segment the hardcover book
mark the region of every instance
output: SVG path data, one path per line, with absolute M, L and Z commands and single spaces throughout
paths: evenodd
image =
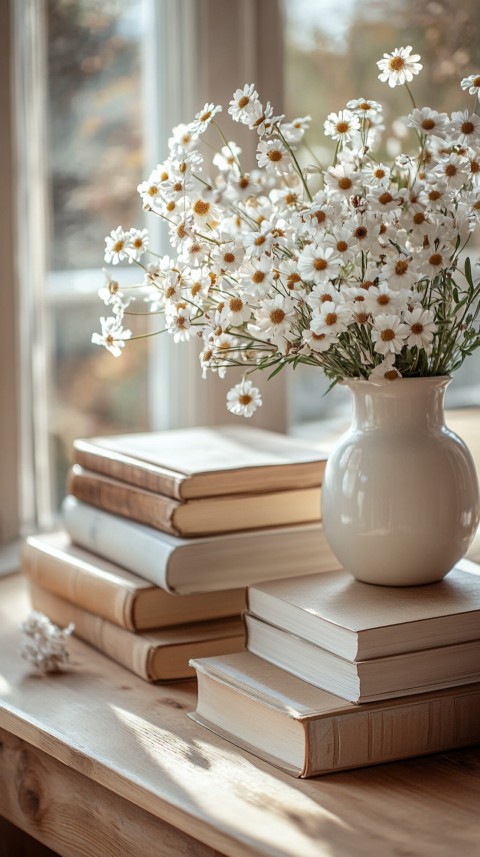
M 168 497 L 74 465 L 70 472 L 68 480 L 68 492 L 82 501 L 110 512 L 171 534 L 187 537 L 247 530 L 272 526 L 278 526 L 320 521 L 320 487 L 315 487 L 255 494 L 233 494 L 215 497 L 178 501 Z
M 127 570 L 71 543 L 66 531 L 59 532 L 28 537 L 22 547 L 21 570 L 32 582 L 73 604 L 132 631 L 155 629 L 190 622 L 240 615 L 245 607 L 245 588 L 191 594 L 179 596 L 171 594 Z
M 480 566 L 468 560 L 463 560 L 439 583 L 408 587 L 383 587 L 359 582 L 345 571 L 337 571 L 320 575 L 265 583 L 251 586 L 248 592 L 248 609 L 256 616 L 303 638 L 348 660 L 362 660 L 474 640 L 480 638 Z
M 328 545 L 320 523 L 263 529 L 197 538 L 183 539 L 114 515 L 68 496 L 62 506 L 64 524 L 73 542 L 124 567 L 169 592 L 180 594 L 239 588 L 261 581 L 297 576 L 339 568 L 339 564 Z
M 319 486 L 322 480 L 326 462 L 326 453 L 307 443 L 275 432 L 248 427 L 226 426 L 214 428 L 189 428 L 176 430 L 79 439 L 74 441 L 74 461 L 85 468 L 178 500 L 184 500 L 222 495 L 293 490 Z
M 480 639 L 467 642 L 359 661 L 348 661 L 304 639 L 246 613 L 247 647 L 249 651 L 305 681 L 355 703 L 361 703 L 441 689 L 480 681 Z
M 81 639 L 142 678 L 150 682 L 179 680 L 194 677 L 194 670 L 189 664 L 189 659 L 217 654 L 226 654 L 242 650 L 244 646 L 244 628 L 240 618 L 234 617 L 170 627 L 157 631 L 144 632 L 135 634 L 60 598 L 35 584 L 30 584 L 31 601 L 33 608 L 45 614 L 56 624 L 63 627 L 73 622 L 75 626 L 74 634 Z
M 198 678 L 198 699 L 196 711 L 189 715 L 196 721 L 234 744 L 297 777 L 309 777 L 442 751 L 477 743 L 480 739 L 480 683 L 379 702 L 356 705 L 306 683 L 248 652 L 241 653 L 191 661 Z

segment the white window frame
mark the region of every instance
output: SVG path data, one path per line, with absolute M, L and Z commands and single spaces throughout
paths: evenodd
M 49 497 L 50 462 L 49 457 L 47 398 L 49 332 L 47 327 L 45 163 L 46 69 L 44 27 L 45 0 L 11 0 L 0 5 L 0 86 L 2 117 L 0 173 L 6 210 L 10 213 L 0 231 L 2 286 L 0 293 L 0 389 L 3 412 L 0 421 L 0 547 L 32 529 L 51 526 L 53 520 Z M 235 88 L 251 81 L 282 111 L 282 25 L 280 0 L 153 0 L 148 0 L 149 38 L 146 49 L 147 80 L 156 77 L 162 96 L 155 98 L 147 82 L 146 96 L 151 104 L 163 103 L 166 108 L 156 113 L 147 110 L 146 138 L 151 147 L 146 156 L 152 166 L 166 154 L 166 140 L 171 127 L 181 121 L 188 121 L 206 100 L 226 105 Z M 196 349 L 173 346 L 166 335 L 157 339 L 152 355 L 150 393 L 152 429 L 235 421 L 225 410 L 225 392 L 236 379 L 232 374 L 226 382 L 214 377 L 202 381 Z M 267 384 L 265 377 L 258 377 L 265 405 L 252 420 L 254 424 L 282 431 L 288 426 L 286 383 L 282 374 Z M 255 143 L 253 136 L 240 127 L 236 138 L 253 166 Z M 79 293 L 85 292 L 79 278 Z

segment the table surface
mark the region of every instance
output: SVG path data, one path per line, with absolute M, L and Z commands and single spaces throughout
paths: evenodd
M 279 855 L 286 857 L 431 857 L 477 856 L 480 848 L 480 748 L 467 749 L 308 780 L 296 780 L 237 748 L 194 723 L 186 714 L 195 708 L 195 682 L 150 686 L 78 640 L 72 640 L 72 665 L 65 674 L 48 676 L 37 675 L 18 654 L 20 639 L 18 624 L 29 610 L 25 582 L 18 573 L 0 581 L 0 729 L 42 752 L 42 756 L 87 778 L 92 787 L 127 800 L 129 804 L 195 839 L 184 854 Z M 27 787 L 22 799 L 35 805 L 34 789 Z M 18 771 L 11 780 L 14 790 Z M 144 854 L 139 841 L 138 856 Z

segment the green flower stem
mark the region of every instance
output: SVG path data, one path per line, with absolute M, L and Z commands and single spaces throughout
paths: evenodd
M 289 143 L 286 140 L 279 128 L 278 127 L 277 131 L 280 138 L 285 146 L 291 157 L 295 167 L 296 171 L 300 178 L 308 198 L 311 203 L 313 198 L 308 187 L 305 177 L 297 159 L 293 150 Z

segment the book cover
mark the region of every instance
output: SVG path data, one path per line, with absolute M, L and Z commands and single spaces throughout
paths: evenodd
M 249 651 L 292 674 L 316 686 L 355 703 L 363 703 L 472 683 L 480 682 L 480 639 L 463 643 L 354 662 L 342 658 L 300 637 L 257 618 L 247 612 L 244 616 L 247 630 L 247 647 Z
M 318 521 L 320 520 L 320 487 L 315 487 L 270 493 L 252 494 L 237 494 L 183 501 L 176 500 L 85 469 L 79 465 L 74 465 L 68 476 L 68 492 L 82 501 L 110 512 L 171 534 L 188 537 Z
M 245 588 L 177 596 L 172 594 L 117 565 L 73 544 L 64 530 L 53 533 L 29 536 L 22 546 L 21 569 L 30 581 L 66 600 L 109 621 L 132 631 L 154 629 L 191 622 L 240 615 L 245 606 Z
M 112 514 L 68 496 L 62 506 L 64 524 L 73 542 L 122 566 L 168 591 L 183 594 L 245 587 L 256 582 L 315 573 L 338 568 L 339 564 L 327 543 L 320 523 L 264 529 L 187 539 L 177 537 Z
M 198 678 L 198 699 L 196 711 L 189 715 L 197 722 L 251 753 L 297 777 L 309 777 L 388 762 L 474 744 L 480 740 L 480 683 L 379 702 L 354 705 L 330 693 L 312 686 L 248 652 L 191 661 Z
M 213 428 L 198 427 L 159 432 L 140 433 L 74 440 L 74 462 L 86 468 L 161 494 L 180 500 L 236 493 L 269 492 L 313 487 L 321 484 L 326 462 L 326 453 L 313 445 L 275 432 L 250 427 L 225 426 Z
M 239 651 L 244 647 L 244 631 L 242 621 L 237 617 L 187 624 L 149 632 L 133 633 L 62 599 L 35 584 L 30 584 L 30 594 L 33 608 L 47 615 L 55 624 L 64 627 L 73 622 L 75 626 L 74 634 L 115 661 L 149 682 L 170 681 L 191 678 L 195 673 L 188 661 L 193 658 Z
M 248 593 L 248 608 L 254 615 L 320 646 L 348 660 L 361 660 L 474 640 L 480 637 L 480 566 L 464 559 L 441 581 L 423 586 L 401 587 L 383 587 L 359 582 L 344 570 L 320 575 L 265 583 L 251 586 Z

